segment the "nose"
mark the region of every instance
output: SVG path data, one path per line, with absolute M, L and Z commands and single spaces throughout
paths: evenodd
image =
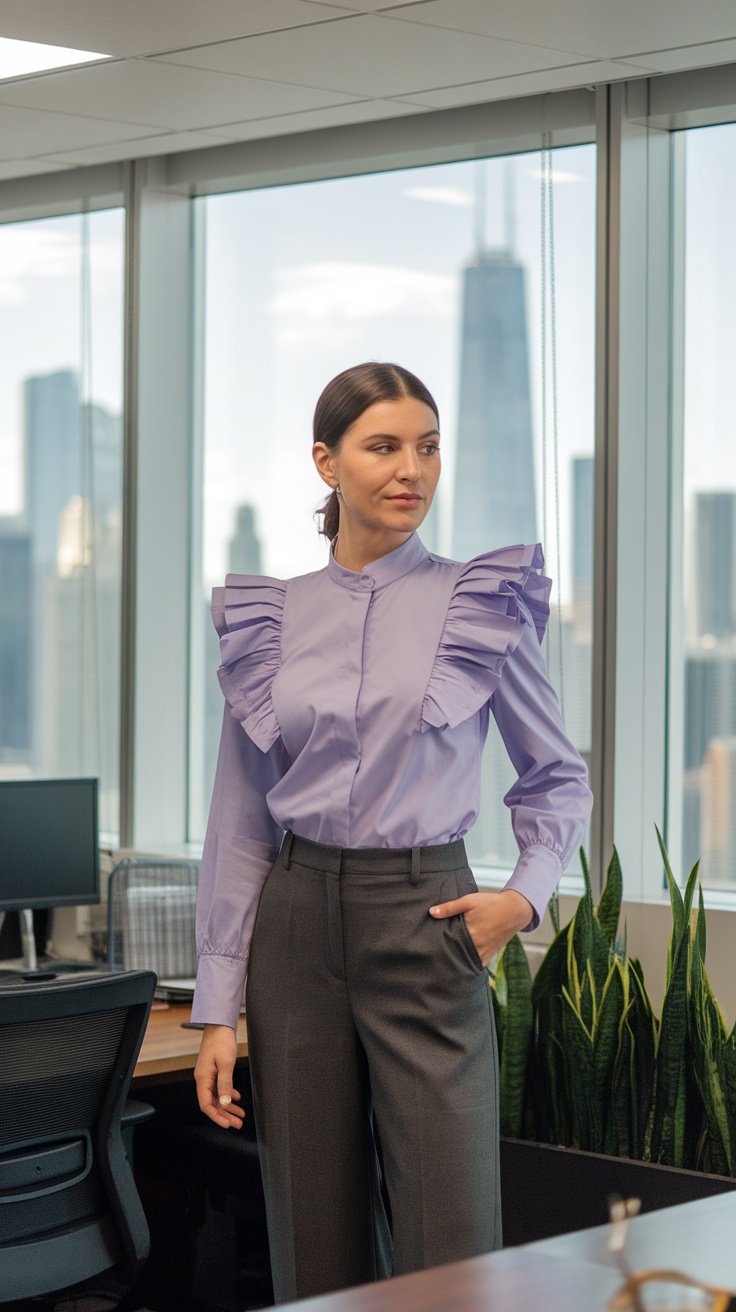
M 418 457 L 416 451 L 410 447 L 402 451 L 398 476 L 401 482 L 415 482 L 420 476 L 420 467 Z

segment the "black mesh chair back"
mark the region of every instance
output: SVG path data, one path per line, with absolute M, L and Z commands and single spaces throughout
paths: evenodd
M 150 1248 L 148 1227 L 121 1138 L 121 1117 L 148 1016 L 157 977 L 151 973 L 107 974 L 77 975 L 30 983 L 22 980 L 0 984 L 0 1303 L 57 1291 L 117 1265 L 132 1279 Z
M 192 978 L 196 975 L 195 910 L 200 861 L 196 860 L 175 860 L 128 857 L 117 864 L 111 874 L 108 886 L 108 963 L 113 970 L 153 969 L 161 978 Z

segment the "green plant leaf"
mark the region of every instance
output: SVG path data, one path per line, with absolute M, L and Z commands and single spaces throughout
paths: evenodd
M 617 850 L 614 845 L 612 856 L 608 868 L 605 884 L 596 914 L 599 925 L 611 949 L 615 949 L 623 890 L 623 879 Z
M 497 975 L 502 972 L 507 998 L 503 1046 L 500 1050 L 500 1102 L 501 1134 L 513 1137 L 520 1136 L 524 1115 L 525 1090 L 532 1030 L 531 974 L 526 953 L 518 935 L 514 935 L 504 949 L 497 965 Z

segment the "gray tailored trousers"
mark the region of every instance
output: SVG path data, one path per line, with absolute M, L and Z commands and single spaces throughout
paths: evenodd
M 501 1246 L 498 1152 L 497 1049 L 487 977 L 462 916 L 435 921 L 428 913 L 429 906 L 477 890 L 462 842 L 414 849 L 344 849 L 316 844 L 288 834 L 264 887 L 257 915 L 248 972 L 246 1004 L 255 1117 L 261 1157 L 276 1303 L 284 1302 L 474 1256 Z

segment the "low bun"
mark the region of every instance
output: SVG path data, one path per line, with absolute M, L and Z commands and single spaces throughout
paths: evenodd
M 338 534 L 339 522 L 339 502 L 336 492 L 332 491 L 317 511 L 316 514 L 323 517 L 323 522 L 318 531 L 323 534 L 331 543 Z

